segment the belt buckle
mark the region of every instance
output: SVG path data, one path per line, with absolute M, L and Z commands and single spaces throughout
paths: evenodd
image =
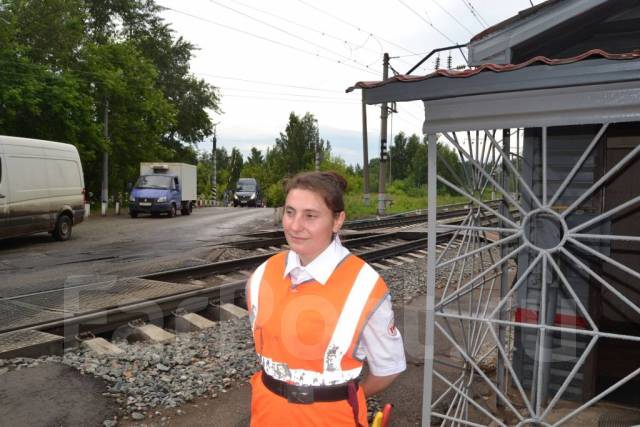
M 313 386 L 291 386 L 287 385 L 286 389 L 287 399 L 289 403 L 302 404 L 310 404 L 314 403 L 314 393 Z

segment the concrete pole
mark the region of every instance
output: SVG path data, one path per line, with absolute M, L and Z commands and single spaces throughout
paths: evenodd
M 391 147 L 392 147 L 394 143 L 393 124 L 393 114 L 392 114 L 389 121 L 390 127 L 389 125 L 390 131 L 389 130 L 390 143 L 390 147 L 388 153 L 388 166 L 389 170 L 388 177 L 388 182 L 391 183 L 392 181 L 392 166 Z M 391 111 L 394 112 L 396 111 L 395 104 L 395 102 L 391 104 Z
M 109 155 L 106 147 L 103 156 L 103 173 L 101 193 L 101 215 L 105 217 L 107 210 L 108 204 L 109 166 Z M 104 137 L 107 142 L 109 141 L 108 126 L 109 105 L 109 101 L 105 97 L 104 116 Z
M 381 125 L 380 134 L 381 140 L 380 153 L 379 176 L 378 207 L 378 215 L 385 215 L 385 210 L 386 197 L 385 192 L 385 183 L 387 152 L 387 131 L 388 109 L 388 103 L 384 102 L 381 107 Z M 385 52 L 383 59 L 383 80 L 388 79 L 389 59 L 389 55 Z
M 217 206 L 217 158 L 216 154 L 217 148 L 217 132 L 215 127 L 214 130 L 214 135 L 212 141 L 213 144 L 212 149 L 212 175 L 211 179 L 212 191 L 212 206 Z
M 369 206 L 370 199 L 369 180 L 368 139 L 367 118 L 366 105 L 364 99 L 364 91 L 362 91 L 362 121 L 363 143 L 363 175 L 364 183 L 363 187 L 364 195 L 364 200 L 365 206 Z

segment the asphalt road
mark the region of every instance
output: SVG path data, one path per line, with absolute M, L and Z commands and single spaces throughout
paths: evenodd
M 11 239 L 0 240 L 0 299 L 53 289 L 58 289 L 67 284 L 81 284 L 116 278 L 140 275 L 172 268 L 185 267 L 215 260 L 218 254 L 211 246 L 222 242 L 242 238 L 244 234 L 261 229 L 273 228 L 274 209 L 234 208 L 198 208 L 189 216 L 178 216 L 173 218 L 141 216 L 135 220 L 126 215 L 101 217 L 92 216 L 73 229 L 72 238 L 66 242 L 56 242 L 47 233 Z

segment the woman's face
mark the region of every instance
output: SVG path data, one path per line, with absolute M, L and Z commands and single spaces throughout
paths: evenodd
M 331 242 L 333 233 L 337 232 L 341 227 L 345 218 L 345 213 L 341 212 L 336 216 L 325 203 L 322 196 L 312 191 L 304 189 L 291 189 L 288 194 L 285 203 L 283 221 L 283 227 L 286 239 L 291 249 L 295 251 L 300 257 L 302 264 L 306 265 L 318 256 Z

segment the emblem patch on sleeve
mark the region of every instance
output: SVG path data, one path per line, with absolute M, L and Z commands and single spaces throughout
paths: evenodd
M 395 320 L 396 319 L 392 318 L 388 326 L 387 331 L 390 337 L 391 336 L 396 336 L 398 333 L 397 329 L 395 325 Z

